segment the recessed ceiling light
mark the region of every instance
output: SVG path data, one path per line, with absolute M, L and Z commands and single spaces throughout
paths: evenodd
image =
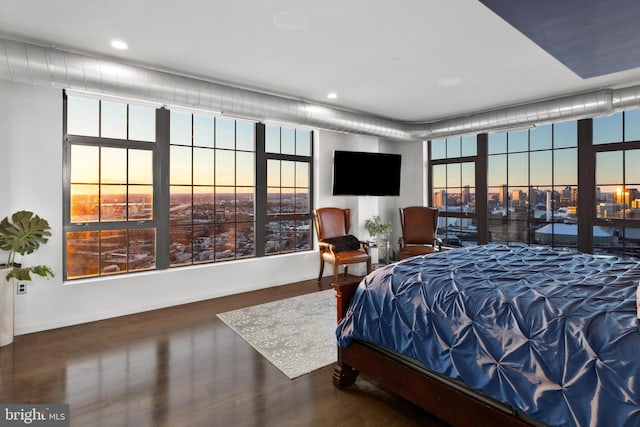
M 437 81 L 437 84 L 442 87 L 449 87 L 458 85 L 462 82 L 462 78 L 460 77 L 443 77 Z
M 338 95 L 334 92 L 331 92 L 327 94 L 327 98 L 330 99 L 336 99 Z
M 121 40 L 115 40 L 115 39 L 111 41 L 111 46 L 115 49 L 120 50 L 124 50 L 128 49 L 128 47 L 127 43 Z
M 274 16 L 273 21 L 274 25 L 280 29 L 287 31 L 300 31 L 306 29 L 309 25 L 309 21 L 307 17 L 303 14 L 299 12 L 284 11 Z

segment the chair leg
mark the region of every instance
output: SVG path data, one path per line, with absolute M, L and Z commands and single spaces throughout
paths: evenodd
M 339 264 L 335 263 L 337 264 L 333 264 L 333 278 L 334 282 L 332 282 L 338 284 L 338 282 Z
M 344 268 L 344 277 L 346 278 L 348 274 L 348 265 L 345 265 Z
M 370 257 L 367 261 L 367 274 L 371 273 L 372 266 L 371 265 L 371 260 Z
M 324 260 L 321 255 L 320 260 L 320 269 L 318 278 L 318 282 L 320 282 L 322 278 L 324 269 Z

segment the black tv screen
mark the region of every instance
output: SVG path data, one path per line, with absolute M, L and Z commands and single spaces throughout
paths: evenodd
M 401 154 L 343 151 L 335 150 L 334 154 L 333 169 L 333 195 L 380 196 L 398 196 L 400 192 Z

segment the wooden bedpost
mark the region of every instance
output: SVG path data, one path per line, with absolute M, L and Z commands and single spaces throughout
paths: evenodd
M 337 321 L 339 322 L 345 315 L 350 302 L 354 295 L 358 285 L 362 279 L 358 279 L 356 280 L 349 280 L 342 282 L 332 283 L 332 287 L 336 290 L 337 306 Z M 354 383 L 359 372 L 342 362 L 342 348 L 338 347 L 338 363 L 334 369 L 333 374 L 333 383 L 336 388 L 341 389 Z

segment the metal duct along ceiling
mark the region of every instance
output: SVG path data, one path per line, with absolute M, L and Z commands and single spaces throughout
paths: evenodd
M 618 110 L 640 106 L 640 85 L 614 90 L 609 89 L 574 95 L 455 118 L 425 123 L 407 123 L 339 109 L 193 78 L 121 63 L 111 60 L 0 38 L 0 78 L 16 82 L 159 102 L 166 105 L 174 105 L 218 111 L 226 115 L 287 122 L 329 130 L 367 135 L 396 140 L 421 140 L 515 128 L 542 123 L 606 115 Z

